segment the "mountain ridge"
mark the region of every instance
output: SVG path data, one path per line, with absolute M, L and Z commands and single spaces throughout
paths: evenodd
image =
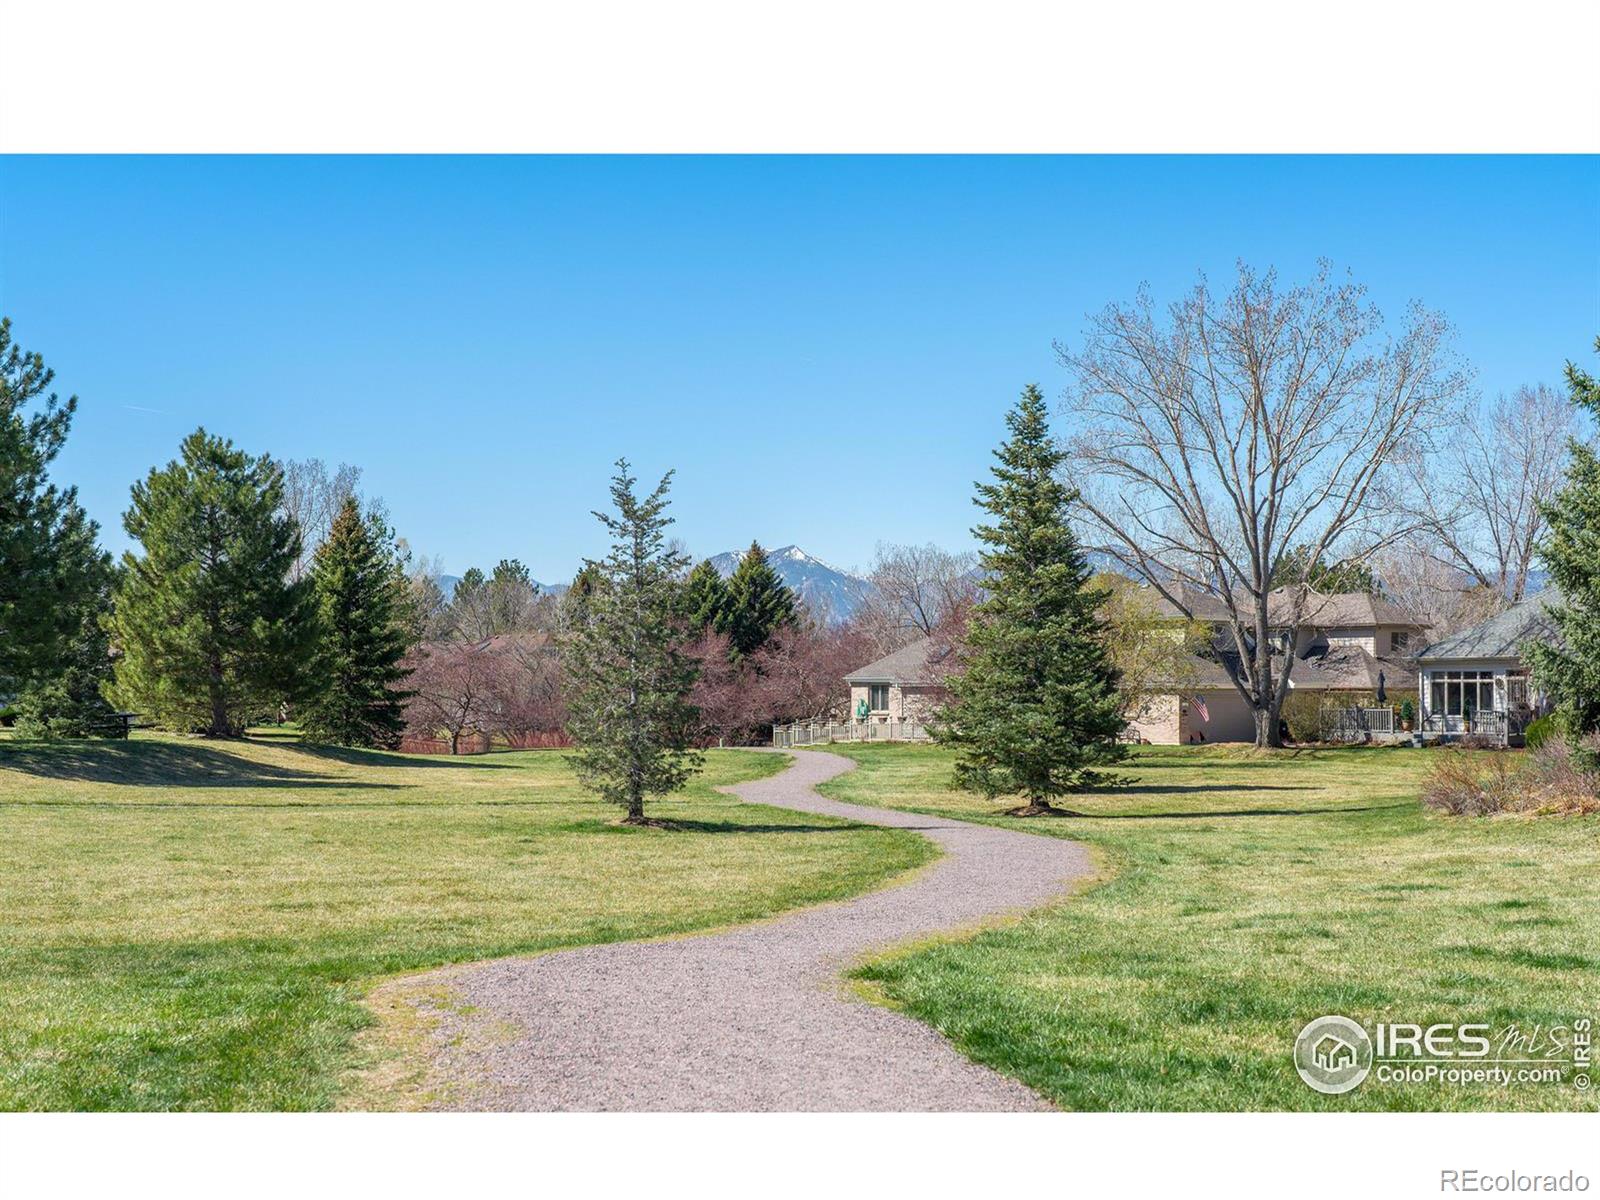
M 871 585 L 866 579 L 836 567 L 792 544 L 767 552 L 768 561 L 780 578 L 807 607 L 829 624 L 839 624 L 851 618 L 871 591 Z M 709 561 L 725 579 L 732 574 L 744 552 L 729 550 L 710 556 Z M 453 574 L 440 574 L 439 582 L 447 600 L 451 598 L 461 577 Z M 567 590 L 568 584 L 547 584 L 533 581 L 541 594 L 559 595 Z
M 866 579 L 839 569 L 792 544 L 765 552 L 768 562 L 781 579 L 816 615 L 829 624 L 843 623 L 852 617 L 871 591 L 871 585 Z M 744 553 L 737 551 L 725 551 L 708 559 L 725 579 L 733 573 Z

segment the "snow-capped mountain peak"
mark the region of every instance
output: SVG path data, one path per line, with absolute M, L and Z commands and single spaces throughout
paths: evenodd
M 793 544 L 767 551 L 767 560 L 777 574 L 812 611 L 831 623 L 846 621 L 857 609 L 870 587 L 866 580 L 834 567 Z M 711 563 L 725 579 L 732 574 L 743 555 L 744 551 L 728 551 L 711 557 Z

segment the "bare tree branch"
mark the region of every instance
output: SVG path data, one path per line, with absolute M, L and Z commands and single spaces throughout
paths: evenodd
M 1086 544 L 1109 553 L 1186 612 L 1183 584 L 1220 599 L 1229 614 L 1228 638 L 1238 662 L 1235 685 L 1256 714 L 1258 745 L 1278 745 L 1278 715 L 1289 686 L 1293 656 L 1273 653 L 1275 636 L 1293 645 L 1318 600 L 1303 586 L 1281 595 L 1268 612 L 1272 577 L 1281 559 L 1299 546 L 1309 559 L 1361 563 L 1418 522 L 1414 507 L 1400 503 L 1415 482 L 1406 474 L 1424 455 L 1436 415 L 1463 393 L 1466 378 L 1445 348 L 1450 329 L 1441 317 L 1413 304 L 1398 338 L 1386 336 L 1380 315 L 1355 282 L 1336 279 L 1325 261 L 1307 284 L 1280 288 L 1274 272 L 1259 274 L 1241 263 L 1234 287 L 1218 302 L 1203 277 L 1191 293 L 1159 316 L 1146 289 L 1129 305 L 1114 304 L 1092 319 L 1080 349 L 1056 348 L 1077 382 L 1067 401 L 1071 480 L 1079 489 Z

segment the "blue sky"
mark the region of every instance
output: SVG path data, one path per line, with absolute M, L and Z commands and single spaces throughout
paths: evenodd
M 1484 393 L 1558 377 L 1565 358 L 1586 356 L 1600 325 L 1600 158 L 369 158 L 11 158 L 0 159 L 0 305 L 23 346 L 41 351 L 81 407 L 56 477 L 77 485 L 109 548 L 121 551 L 128 489 L 199 423 L 253 451 L 356 463 L 418 552 L 442 555 L 448 572 L 518 556 L 539 579 L 564 580 L 601 541 L 590 509 L 603 503 L 611 460 L 627 454 L 645 477 L 675 466 L 677 531 L 697 554 L 793 542 L 841 566 L 866 566 L 877 539 L 970 545 L 971 491 L 1018 390 L 1032 380 L 1054 396 L 1066 385 L 1051 340 L 1074 341 L 1088 313 L 1148 282 L 1161 300 L 1185 290 L 1201 270 L 1223 283 L 1237 258 L 1303 278 L 1320 255 L 1353 272 L 1392 320 L 1413 297 L 1446 312 Z

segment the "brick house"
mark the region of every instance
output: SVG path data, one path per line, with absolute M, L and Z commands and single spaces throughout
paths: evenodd
M 845 678 L 850 690 L 849 715 L 851 720 L 873 723 L 926 723 L 942 700 L 942 668 L 951 652 L 948 646 L 925 636 L 848 674 Z

